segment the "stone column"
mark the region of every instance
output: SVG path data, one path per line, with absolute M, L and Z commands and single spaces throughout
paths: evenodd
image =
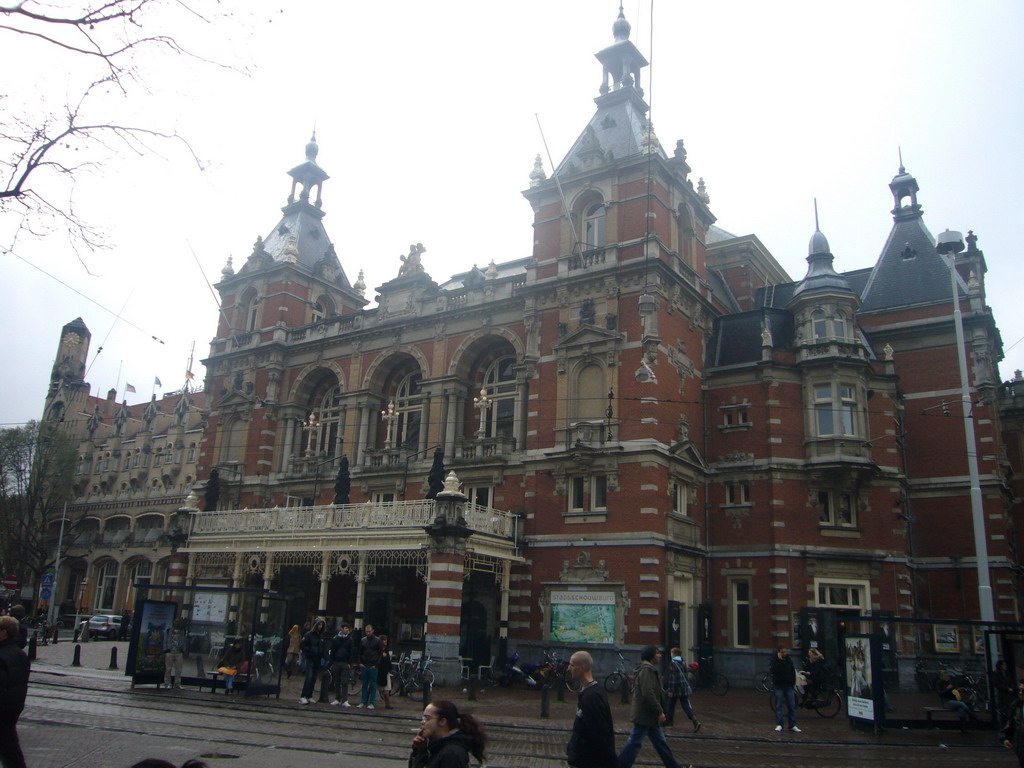
M 364 624 L 365 587 L 367 579 L 367 566 L 368 552 L 359 552 L 359 561 L 356 579 L 357 585 L 356 603 L 355 604 L 354 629 L 362 631 Z
M 266 561 L 263 574 L 263 588 L 265 592 L 270 592 L 273 575 L 273 568 L 274 552 L 267 552 Z M 260 604 L 260 616 L 259 621 L 264 625 L 269 619 L 269 603 L 261 597 Z
M 290 417 L 285 417 L 285 432 L 284 441 L 282 447 L 280 472 L 287 472 L 294 444 L 294 435 L 296 420 Z
M 320 574 L 320 591 L 318 605 L 318 611 L 322 616 L 326 609 L 329 583 L 330 577 L 329 567 L 330 563 L 330 551 L 324 551 L 322 557 L 322 562 Z

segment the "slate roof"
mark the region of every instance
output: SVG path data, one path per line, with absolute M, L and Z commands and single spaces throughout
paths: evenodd
M 935 239 L 925 226 L 920 215 L 903 218 L 897 217 L 883 250 L 862 291 L 862 304 L 859 313 L 884 311 L 892 308 L 951 301 L 949 268 L 935 250 Z
M 768 328 L 772 334 L 773 347 L 789 347 L 793 344 L 794 332 L 793 316 L 784 309 L 758 309 L 724 316 L 716 318 L 712 340 L 708 347 L 706 367 L 711 368 L 750 364 L 762 359 L 762 340 L 761 335 L 763 328 Z

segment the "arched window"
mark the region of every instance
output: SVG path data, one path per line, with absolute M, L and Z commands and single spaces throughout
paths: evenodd
M 333 303 L 329 297 L 325 296 L 319 296 L 311 305 L 311 322 L 315 323 L 332 316 L 336 314 Z
M 247 423 L 241 418 L 235 420 L 223 430 L 220 457 L 220 462 L 243 462 L 245 452 Z
M 576 382 L 575 415 L 578 420 L 600 420 L 604 418 L 607 404 L 607 390 L 604 368 L 597 364 L 591 363 L 585 366 L 579 371 Z
M 322 398 L 316 409 L 318 428 L 316 447 L 318 453 L 327 456 L 336 456 L 339 452 L 339 443 L 341 435 L 341 388 L 336 386 L 327 392 Z
M 403 378 L 398 387 L 394 399 L 395 409 L 398 414 L 395 436 L 395 445 L 410 449 L 418 448 L 422 415 L 421 374 L 417 372 L 410 374 Z
M 131 570 L 131 578 L 127 587 L 127 592 L 125 604 L 134 605 L 136 598 L 136 592 L 137 586 L 148 585 L 152 579 L 153 566 L 151 562 L 145 560 L 135 563 Z
M 583 226 L 583 237 L 585 247 L 589 249 L 603 247 L 606 243 L 606 209 L 603 203 L 598 202 L 587 206 L 584 213 Z
M 118 563 L 112 560 L 108 560 L 99 567 L 97 573 L 95 600 L 93 610 L 108 611 L 113 610 L 118 576 Z
M 510 356 L 498 359 L 489 366 L 484 375 L 482 387 L 491 402 L 487 419 L 484 424 L 486 437 L 513 437 L 516 385 L 514 368 L 515 358 Z
M 817 309 L 812 314 L 812 324 L 813 338 L 817 341 L 824 340 L 829 337 L 828 328 L 828 320 L 823 310 Z
M 243 332 L 250 332 L 256 330 L 258 326 L 258 320 L 259 298 L 255 290 L 250 288 L 243 293 L 241 299 L 238 304 L 239 316 L 236 324 L 240 320 Z

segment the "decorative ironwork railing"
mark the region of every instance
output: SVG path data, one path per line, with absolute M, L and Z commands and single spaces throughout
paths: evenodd
M 257 533 L 327 533 L 358 529 L 379 529 L 422 528 L 432 523 L 436 515 L 435 504 L 427 499 L 393 502 L 243 510 L 229 510 L 194 513 L 190 535 Z M 468 527 L 474 531 L 511 539 L 515 537 L 515 516 L 507 512 L 467 502 L 462 508 Z

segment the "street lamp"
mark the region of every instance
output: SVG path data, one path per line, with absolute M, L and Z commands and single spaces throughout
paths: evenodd
M 315 412 L 310 412 L 307 418 L 302 421 L 303 428 L 307 433 L 307 444 L 305 454 L 307 458 L 312 455 L 312 449 L 313 439 L 318 427 L 318 418 Z
M 942 256 L 948 258 L 950 273 L 961 390 L 962 412 L 969 474 L 971 507 L 977 571 L 979 603 L 981 619 L 990 622 L 995 620 L 993 599 L 988 568 L 988 554 L 978 467 L 976 443 L 969 384 L 962 316 L 959 299 L 957 273 L 955 263 L 956 255 L 965 248 L 961 233 L 947 229 L 936 238 L 936 250 Z
M 390 400 L 386 409 L 381 411 L 381 417 L 384 421 L 386 425 L 386 441 L 385 445 L 387 449 L 392 449 L 394 442 L 394 429 L 395 423 L 400 415 L 396 412 L 394 400 Z
M 487 413 L 492 402 L 485 389 L 481 389 L 479 397 L 474 398 L 474 406 L 479 412 L 479 427 L 476 433 L 477 439 L 483 439 L 486 434 L 486 423 Z

